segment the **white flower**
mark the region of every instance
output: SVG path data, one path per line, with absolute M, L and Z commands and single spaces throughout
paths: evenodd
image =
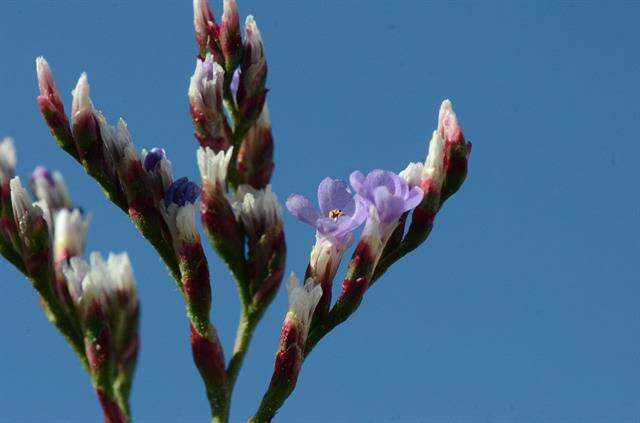
M 288 280 L 287 288 L 288 294 L 288 308 L 287 319 L 291 319 L 300 323 L 301 327 L 303 342 L 307 335 L 314 311 L 322 295 L 322 289 L 320 285 L 315 285 L 312 279 L 308 279 L 303 286 L 300 286 L 296 275 L 292 272 Z
M 81 256 L 84 252 L 86 237 L 89 225 L 89 219 L 84 217 L 79 209 L 74 209 L 72 212 L 66 209 L 62 209 L 55 214 L 54 223 L 54 253 L 55 261 L 58 262 L 67 258 L 77 256 Z
M 3 184 L 9 180 L 14 177 L 16 163 L 17 161 L 17 157 L 13 139 L 9 137 L 5 137 L 0 143 L 0 184 Z
M 233 151 L 233 147 L 231 147 L 226 151 L 220 151 L 216 153 L 208 147 L 204 148 L 200 147 L 197 152 L 197 160 L 204 187 L 207 186 L 213 188 L 219 185 L 224 188 L 226 188 L 226 182 L 228 167 Z
M 282 211 L 276 196 L 269 185 L 264 189 L 258 190 L 248 185 L 242 185 L 239 186 L 236 192 L 236 199 L 232 203 L 235 214 L 241 219 L 246 230 L 250 235 L 256 237 L 261 235 L 265 230 L 274 226 L 282 221 Z
M 165 201 L 161 201 L 159 207 L 164 219 L 168 226 L 177 248 L 182 243 L 193 243 L 199 241 L 199 236 L 196 229 L 195 218 L 195 204 L 187 201 L 182 207 L 172 202 L 167 206 Z
M 102 307 L 104 312 L 118 312 L 117 308 L 121 303 L 117 297 L 123 294 L 127 299 L 129 304 L 137 302 L 137 297 L 133 272 L 127 253 L 116 254 L 110 253 L 106 262 L 98 252 L 92 252 L 89 264 L 79 257 L 74 257 L 69 260 L 69 264 L 63 265 L 63 271 L 71 297 L 85 314 L 95 301 Z
M 93 112 L 94 108 L 93 104 L 90 98 L 90 91 L 87 74 L 83 72 L 80 77 L 75 88 L 72 92 L 72 117 L 81 112 L 88 111 Z
M 188 95 L 191 108 L 198 114 L 207 116 L 201 123 L 206 125 L 206 129 L 211 137 L 224 137 L 225 135 L 223 104 L 223 98 L 224 70 L 213 58 L 211 54 L 208 53 L 204 61 L 196 60 L 196 67 L 193 75 L 190 80 Z
M 409 186 L 410 189 L 416 186 L 420 186 L 424 166 L 423 163 L 410 162 L 404 170 L 399 173 L 399 176 L 405 180 Z

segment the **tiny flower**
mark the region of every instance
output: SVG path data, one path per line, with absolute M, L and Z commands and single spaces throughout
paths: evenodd
M 240 185 L 236 192 L 236 199 L 233 203 L 233 207 L 242 222 L 247 233 L 253 238 L 257 238 L 269 229 L 282 224 L 282 212 L 276 196 L 271 189 L 270 185 L 263 189 L 257 190 L 247 185 Z
M 62 209 L 68 209 L 72 208 L 71 198 L 63 178 L 60 172 L 51 172 L 42 166 L 38 166 L 32 173 L 30 184 L 33 192 L 38 199 L 45 201 L 53 212 Z
M 200 193 L 200 188 L 194 183 L 183 177 L 173 182 L 169 187 L 165 193 L 164 199 L 160 204 L 160 210 L 170 230 L 177 247 L 182 243 L 193 243 L 197 241 L 199 237 L 195 226 L 195 203 Z
M 382 223 L 387 224 L 394 222 L 405 212 L 414 208 L 421 202 L 423 195 L 423 191 L 418 187 L 414 187 L 410 189 L 407 183 L 404 179 L 392 172 L 380 170 L 374 170 L 366 176 L 357 170 L 350 175 L 350 181 L 352 186 L 359 196 L 376 208 L 379 219 Z
M 89 225 L 89 219 L 84 217 L 81 211 L 77 209 L 70 211 L 66 209 L 62 209 L 55 214 L 54 223 L 54 262 L 59 263 L 72 257 L 83 255 L 86 241 L 86 237 Z
M 227 149 L 230 144 L 229 139 L 229 130 L 223 108 L 223 98 L 224 70 L 219 64 L 215 62 L 212 55 L 208 54 L 204 61 L 197 59 L 194 73 L 191 78 L 188 93 L 191 113 L 196 127 L 196 136 L 203 147 L 207 146 L 212 147 L 215 151 Z
M 68 263 L 63 263 L 62 269 L 67 285 L 68 291 L 75 304 L 79 304 L 83 292 L 82 289 L 82 283 L 89 270 L 89 264 L 80 257 L 76 256 L 70 258 Z
M 308 279 L 303 286 L 300 286 L 297 277 L 292 272 L 287 283 L 288 301 L 288 312 L 285 321 L 285 326 L 288 321 L 295 325 L 301 332 L 301 345 L 304 345 L 309 329 L 314 311 L 322 295 L 322 288 L 314 283 L 312 279 Z
M 143 168 L 151 180 L 151 184 L 154 188 L 156 197 L 161 198 L 169 187 L 173 181 L 171 163 L 168 159 L 165 150 L 156 146 L 149 151 L 145 149 L 142 150 L 142 162 Z
M 216 153 L 209 147 L 204 148 L 200 147 L 197 152 L 197 161 L 203 183 L 204 188 L 208 190 L 221 189 L 226 192 L 226 186 L 228 167 L 233 151 L 233 147 L 231 147 L 226 151 L 220 151 Z
M 344 243 L 350 238 L 353 231 L 365 221 L 367 214 L 366 203 L 353 195 L 344 181 L 324 178 L 319 185 L 317 195 L 320 210 L 319 214 L 306 197 L 296 194 L 289 196 L 286 205 L 289 211 L 298 219 L 314 227 L 321 235 L 333 238 Z
M 444 151 L 445 149 L 444 140 L 437 131 L 434 131 L 432 138 L 429 144 L 429 151 L 424 166 L 422 176 L 422 181 L 431 181 L 431 184 L 439 190 L 442 185 L 444 177 Z

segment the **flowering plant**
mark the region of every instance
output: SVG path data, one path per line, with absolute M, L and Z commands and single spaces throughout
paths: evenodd
M 281 206 L 270 184 L 274 166 L 274 142 L 267 103 L 267 62 L 261 34 L 253 17 L 248 15 L 242 35 L 236 0 L 225 0 L 219 24 L 206 0 L 194 0 L 194 23 L 198 55 L 187 93 L 197 146 L 196 159 L 202 186 L 184 177 L 174 178 L 167 151 L 160 147 L 137 150 L 124 119 L 112 126 L 92 102 L 87 74 L 82 73 L 72 94 L 71 113 L 67 115 L 49 64 L 42 56 L 35 60 L 39 90 L 37 104 L 56 142 L 101 186 L 108 200 L 122 210 L 160 255 L 185 302 L 192 356 L 204 385 L 214 422 L 228 422 L 234 386 L 255 330 L 281 284 L 286 269 L 286 243 Z M 251 422 L 270 422 L 295 388 L 304 361 L 314 346 L 358 309 L 368 291 L 387 269 L 426 240 L 443 203 L 460 188 L 465 179 L 471 146 L 464 136 L 450 100 L 443 101 L 425 162 L 411 163 L 400 173 L 377 169 L 366 174 L 355 170 L 346 181 L 327 177 L 320 182 L 317 191 L 318 208 L 306 197 L 295 193 L 286 199 L 286 209 L 296 218 L 312 227 L 316 234 L 302 282 L 292 272 L 287 283 L 289 301 L 277 349 L 272 377 Z M 83 259 L 89 217 L 73 203 L 61 175 L 38 166 L 32 174 L 29 186 L 37 199 L 34 203 L 15 172 L 16 152 L 11 138 L 0 142 L 0 254 L 32 281 L 48 318 L 66 338 L 90 376 L 108 422 L 130 422 L 129 396 L 137 358 L 139 305 L 132 268 L 126 253 L 109 255 L 107 259 L 93 252 L 88 262 Z M 223 259 L 236 280 L 242 309 L 236 341 L 230 357 L 226 360 L 215 326 L 211 323 L 212 293 L 209 267 L 196 223 L 197 213 L 210 245 Z M 344 256 L 357 238 L 337 299 L 333 300 L 333 283 Z

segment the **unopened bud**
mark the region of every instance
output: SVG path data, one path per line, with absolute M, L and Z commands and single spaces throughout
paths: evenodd
M 237 102 L 240 112 L 250 123 L 256 120 L 262 111 L 266 98 L 267 91 L 265 87 L 267 74 L 267 66 L 262 38 L 253 16 L 248 16 L 245 23 L 245 39 L 243 47 L 243 57 L 241 63 L 241 69 L 239 85 L 237 95 Z
M 71 209 L 72 205 L 71 198 L 63 178 L 60 172 L 51 172 L 42 166 L 38 166 L 33 172 L 30 180 L 31 188 L 37 199 L 46 202 L 53 214 L 58 210 L 63 209 Z
M 223 13 L 222 17 L 219 37 L 220 41 L 220 46 L 226 62 L 226 69 L 234 69 L 238 63 L 242 55 L 242 43 L 240 31 L 239 16 L 236 0 L 224 0 L 223 7 Z
M 256 123 L 247 133 L 243 141 L 238 154 L 237 169 L 237 178 L 239 183 L 248 184 L 257 189 L 265 188 L 269 183 L 274 169 L 273 156 L 274 146 L 268 109 L 266 103 Z

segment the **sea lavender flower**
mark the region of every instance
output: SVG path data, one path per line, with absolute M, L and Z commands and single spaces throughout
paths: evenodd
M 14 218 L 16 226 L 21 237 L 25 243 L 30 243 L 31 237 L 34 233 L 39 232 L 45 228 L 48 234 L 47 222 L 45 216 L 49 209 L 43 209 L 44 204 L 40 203 L 32 203 L 31 199 L 28 193 L 22 185 L 19 177 L 15 177 L 10 181 L 11 197 Z
M 195 225 L 195 203 L 200 193 L 200 188 L 194 183 L 183 177 L 173 182 L 165 192 L 164 200 L 160 204 L 160 210 L 169 228 L 178 251 L 182 243 L 195 243 L 199 238 Z
M 0 143 L 0 186 L 1 186 L 10 181 L 15 175 L 15 169 L 17 158 L 13 139 L 9 137 L 5 137 Z
M 66 209 L 60 209 L 54 216 L 54 263 L 60 263 L 70 258 L 83 255 L 86 241 L 86 237 L 89 225 L 89 219 L 85 217 L 79 209 L 68 210 Z
M 444 141 L 444 181 L 442 189 L 442 195 L 443 201 L 445 200 L 459 189 L 466 177 L 468 169 L 468 159 L 471 152 L 472 145 L 465 138 L 458 121 L 457 116 L 453 110 L 451 101 L 447 99 L 442 103 L 439 114 L 437 131 Z
M 298 219 L 314 227 L 320 235 L 334 239 L 339 242 L 344 243 L 350 241 L 352 231 L 363 223 L 367 215 L 366 203 L 360 198 L 354 197 L 346 183 L 340 180 L 335 180 L 327 177 L 321 181 L 318 187 L 317 196 L 320 209 L 320 213 L 314 208 L 310 200 L 301 195 L 296 194 L 289 196 L 286 205 L 289 211 Z
M 38 166 L 32 173 L 30 184 L 33 192 L 38 199 L 46 202 L 53 214 L 58 210 L 63 209 L 71 209 L 72 205 L 71 198 L 63 178 L 60 172 L 51 172 L 42 166 Z
M 374 268 L 387 241 L 398 224 L 400 217 L 406 212 L 416 207 L 422 201 L 423 191 L 418 187 L 410 188 L 404 179 L 392 172 L 381 170 L 374 170 L 365 176 L 362 172 L 356 171 L 350 175 L 350 182 L 357 194 L 369 204 L 369 213 L 362 237 L 363 241 L 367 244 L 370 257 L 369 258 L 372 267 Z
M 322 286 L 323 294 L 317 311 L 324 315 L 330 306 L 332 282 L 343 255 L 353 240 L 352 232 L 363 223 L 367 216 L 367 204 L 361 197 L 354 197 L 348 186 L 344 181 L 331 179 L 327 177 L 321 181 L 318 188 L 317 195 L 320 213 L 314 208 L 311 202 L 306 197 L 295 194 L 290 196 L 286 204 L 289 211 L 298 219 L 310 225 L 316 229 L 316 242 L 311 252 L 306 277 L 311 278 L 318 284 Z
M 197 59 L 194 73 L 191 78 L 188 93 L 190 108 L 196 131 L 195 135 L 202 147 L 210 147 L 216 152 L 220 150 L 225 150 L 231 145 L 230 138 L 230 130 L 224 113 L 223 104 L 224 69 L 216 62 L 211 54 L 207 54 L 205 61 Z

